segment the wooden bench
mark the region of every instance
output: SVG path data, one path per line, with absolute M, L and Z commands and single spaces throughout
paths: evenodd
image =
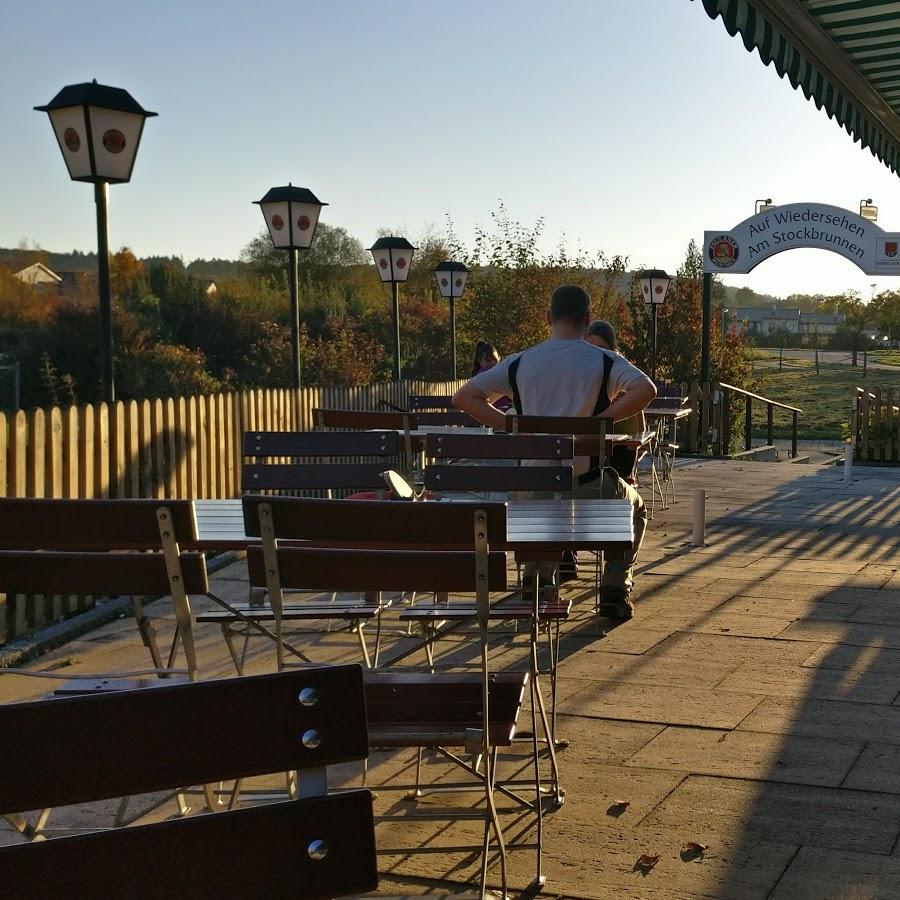
M 0 547 L 25 551 L 15 562 L 9 558 L 0 573 L 0 592 L 17 593 L 3 578 L 9 575 L 32 587 L 22 593 L 45 594 L 88 594 L 98 596 L 131 596 L 133 612 L 141 636 L 157 671 L 173 667 L 179 642 L 183 648 L 191 679 L 197 678 L 197 664 L 189 596 L 209 593 L 203 555 L 180 553 L 179 545 L 197 540 L 196 520 L 192 501 L 139 499 L 103 500 L 33 499 L 0 499 Z M 144 612 L 142 598 L 171 595 L 177 627 L 166 661 L 162 656 L 151 619 Z M 51 558 L 46 551 L 65 551 Z M 141 553 L 124 553 L 120 551 L 149 551 Z
M 390 412 L 355 410 L 343 410 L 316 408 L 313 412 L 313 419 L 317 428 L 321 430 L 328 428 L 350 430 L 382 430 L 399 432 L 403 439 L 403 470 L 405 474 L 411 474 L 413 470 L 414 454 L 413 439 L 411 433 L 417 429 L 419 423 L 416 415 L 405 412 Z
M 367 789 L 327 795 L 326 765 L 365 758 L 368 752 L 363 684 L 359 667 L 345 666 L 265 676 L 60 698 L 0 706 L 0 813 L 113 798 L 129 794 L 154 792 L 183 785 L 299 770 L 299 799 L 237 810 L 0 848 L 4 897 L 37 900 L 99 900 L 127 897 L 131 900 L 245 900 L 252 897 L 323 898 L 375 890 L 377 877 L 372 800 Z M 59 765 L 62 740 L 66 765 Z
M 507 589 L 506 553 L 490 550 L 490 545 L 506 539 L 506 504 L 369 502 L 364 504 L 346 500 L 245 496 L 243 500 L 245 532 L 260 539 L 260 545 L 248 549 L 248 575 L 251 585 L 265 586 L 275 606 L 285 588 L 297 583 L 316 584 L 327 590 L 372 592 L 397 591 L 475 592 L 475 616 L 479 629 L 480 671 L 447 677 L 423 673 L 369 672 L 366 677 L 371 745 L 410 748 L 419 751 L 415 785 L 387 784 L 378 789 L 421 792 L 419 776 L 423 748 L 436 748 L 442 759 L 465 765 L 449 748 L 462 747 L 482 759 L 482 769 L 465 768 L 477 780 L 448 786 L 481 792 L 486 838 L 460 852 L 482 854 L 481 889 L 484 893 L 490 845 L 500 858 L 504 893 L 506 885 L 506 858 L 502 830 L 494 800 L 497 748 L 509 745 L 514 737 L 523 695 L 529 681 L 527 673 L 494 674 L 489 671 L 487 637 L 491 593 Z M 471 807 L 451 814 L 450 818 L 471 817 Z M 522 803 L 532 812 L 536 800 Z
M 452 411 L 454 408 L 452 402 L 452 395 L 438 395 L 434 396 L 414 395 L 409 395 L 407 406 L 410 411 L 431 410 L 445 410 Z

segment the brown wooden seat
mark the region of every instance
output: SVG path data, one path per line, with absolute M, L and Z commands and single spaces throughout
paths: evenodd
M 192 500 L 121 499 L 117 500 L 0 499 L 0 547 L 35 554 L 6 558 L 0 570 L 0 592 L 53 595 L 58 594 L 131 595 L 133 612 L 143 641 L 150 652 L 155 669 L 172 668 L 180 642 L 192 680 L 197 676 L 197 664 L 189 596 L 209 593 L 203 555 L 180 553 L 180 543 L 191 543 L 197 540 L 196 518 Z M 172 596 L 177 628 L 166 661 L 161 655 L 152 621 L 144 612 L 143 597 Z M 3 581 L 5 577 L 23 579 L 32 589 L 18 591 Z M 67 551 L 50 558 L 47 551 Z M 78 551 L 87 551 L 89 555 L 79 558 Z M 150 551 L 139 553 L 123 553 L 119 551 Z
M 410 395 L 407 402 L 408 409 L 411 411 L 430 410 L 453 410 L 452 395 L 437 395 L 433 396 L 417 395 Z
M 189 897 L 193 900 L 245 900 L 250 897 L 321 898 L 369 891 L 378 887 L 371 794 L 363 789 L 327 796 L 326 765 L 365 758 L 368 751 L 363 684 L 359 667 L 345 666 L 253 677 L 65 698 L 0 706 L 0 813 L 159 791 L 184 785 L 300 769 L 300 799 L 237 810 L 0 848 L 4 896 L 40 900 L 102 900 L 108 898 L 155 900 Z M 60 741 L 64 741 L 66 765 L 60 766 Z
M 448 426 L 464 428 L 483 428 L 482 424 L 472 417 L 462 412 L 454 410 L 447 411 L 417 412 L 416 416 L 419 427 L 426 426 Z
M 255 461 L 242 466 L 242 490 L 254 492 L 269 490 L 281 491 L 310 490 L 326 491 L 329 497 L 334 489 L 385 489 L 382 472 L 400 464 L 401 450 L 399 436 L 396 432 L 254 432 L 244 433 L 243 455 Z M 335 462 L 335 458 L 346 458 L 345 462 Z
M 328 590 L 373 592 L 403 591 L 474 592 L 480 651 L 480 671 L 446 677 L 423 673 L 368 672 L 366 692 L 373 744 L 418 749 L 417 781 L 411 786 L 389 782 L 379 790 L 421 791 L 419 776 L 423 748 L 435 748 L 441 759 L 462 763 L 449 749 L 462 746 L 481 757 L 483 769 L 465 769 L 477 779 L 454 787 L 482 793 L 486 832 L 484 842 L 464 849 L 481 853 L 481 890 L 486 886 L 490 831 L 494 834 L 493 850 L 499 854 L 504 893 L 506 886 L 506 861 L 503 834 L 494 798 L 498 746 L 507 746 L 514 736 L 523 693 L 529 682 L 527 672 L 493 676 L 488 667 L 487 631 L 491 594 L 507 589 L 506 553 L 490 550 L 491 543 L 506 539 L 506 505 L 493 503 L 428 503 L 331 501 L 301 498 L 245 496 L 243 502 L 245 533 L 260 537 L 260 545 L 248 549 L 248 575 L 251 585 L 266 586 L 274 608 L 280 603 L 283 590 L 295 584 L 316 585 Z M 542 805 L 536 799 L 522 803 L 529 812 Z M 535 791 L 541 790 L 535 773 Z
M 414 414 L 398 411 L 343 410 L 316 408 L 313 412 L 313 420 L 317 428 L 321 430 L 327 429 L 362 430 L 367 431 L 378 430 L 399 432 L 402 436 L 402 471 L 409 476 L 413 472 L 414 452 L 420 450 L 420 441 L 414 441 L 412 434 L 418 427 L 418 417 Z

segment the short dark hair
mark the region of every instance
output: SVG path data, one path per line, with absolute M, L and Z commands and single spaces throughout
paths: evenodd
M 566 284 L 557 288 L 551 296 L 549 312 L 551 322 L 562 321 L 580 325 L 590 316 L 591 302 L 589 294 L 582 288 L 576 285 Z
M 588 327 L 588 336 L 597 336 L 604 340 L 611 350 L 617 349 L 616 333 L 612 324 L 604 320 L 593 320 Z

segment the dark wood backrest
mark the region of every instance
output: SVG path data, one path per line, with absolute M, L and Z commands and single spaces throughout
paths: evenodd
M 571 460 L 575 454 L 572 436 L 553 435 L 465 434 L 458 435 L 427 434 L 426 439 L 426 455 L 431 458 L 442 459 L 500 459 L 523 460 Z
M 400 452 L 399 434 L 391 431 L 371 432 L 271 432 L 249 431 L 244 433 L 243 452 L 245 456 L 268 457 L 370 456 L 397 456 Z
M 186 542 L 196 540 L 197 530 L 193 502 L 189 500 L 123 499 L 107 500 L 30 499 L 9 498 L 0 500 L 0 546 L 5 549 L 94 550 L 158 548 L 161 544 L 157 510 L 164 507 L 170 511 L 176 540 Z
M 236 778 L 328 765 L 367 757 L 368 749 L 362 676 L 359 666 L 337 666 L 266 675 L 1 705 L 0 715 L 0 813 L 85 802 Z M 311 730 L 319 739 L 302 739 Z
M 141 553 L 59 552 L 39 551 L 0 551 L 0 593 L 21 594 L 82 594 L 98 596 L 141 595 L 159 596 L 169 594 L 171 589 L 164 555 L 159 552 Z M 182 553 L 179 558 L 184 589 L 187 594 L 203 595 L 209 592 L 205 559 L 203 553 Z
M 424 473 L 424 482 L 426 489 L 436 491 L 474 491 L 478 492 L 501 491 L 549 491 L 554 492 L 571 491 L 573 487 L 573 467 L 552 465 L 524 466 L 444 465 L 427 466 Z
M 420 412 L 416 414 L 417 421 L 419 426 L 448 426 L 470 428 L 479 428 L 483 426 L 475 419 L 467 414 L 456 411 L 445 411 L 443 412 Z
M 392 465 L 387 461 L 378 463 L 310 464 L 246 464 L 242 466 L 241 475 L 242 489 L 246 491 L 271 490 L 382 489 L 386 486 L 381 474 Z
M 347 542 L 405 546 L 426 545 L 452 547 L 471 547 L 473 540 L 473 514 L 476 509 L 486 509 L 488 516 L 488 543 L 505 542 L 507 522 L 506 504 L 469 502 L 452 503 L 334 500 L 246 495 L 242 499 L 246 535 L 261 537 L 258 506 L 269 503 L 272 513 L 276 538 L 322 542 Z
M 557 434 L 564 435 L 597 434 L 611 430 L 609 420 L 596 417 L 556 417 L 534 416 L 506 416 L 506 429 L 508 433 L 531 434 Z
M 409 395 L 407 406 L 411 411 L 418 410 L 450 410 L 454 409 L 451 395 L 430 396 L 418 395 Z
M 416 415 L 402 412 L 387 412 L 351 410 L 313 409 L 313 421 L 317 427 L 357 429 L 415 430 L 418 426 L 418 421 Z
M 0 813 L 108 798 L 285 770 L 319 768 L 332 763 L 366 758 L 368 750 L 365 703 L 361 670 L 355 665 L 6 705 L 0 708 Z M 377 880 L 371 796 L 367 790 L 314 798 L 301 776 L 301 799 L 218 814 L 0 848 L 5 896 L 61 900 L 113 897 L 161 900 L 179 896 L 212 900 L 236 900 L 256 896 L 318 898 L 374 890 Z M 65 764 L 60 766 L 60 747 L 65 746 Z
M 282 545 L 278 550 L 278 565 L 282 587 L 356 592 L 395 591 L 424 591 L 469 592 L 475 590 L 475 556 L 474 552 L 440 551 L 345 549 L 286 547 Z M 500 591 L 507 589 L 507 566 L 505 552 L 494 551 L 488 554 L 488 591 Z M 263 548 L 250 546 L 247 557 L 250 586 L 267 587 Z

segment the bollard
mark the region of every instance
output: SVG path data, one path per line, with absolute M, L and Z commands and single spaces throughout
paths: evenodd
M 693 511 L 692 520 L 693 526 L 691 543 L 695 546 L 703 546 L 705 542 L 704 538 L 705 532 L 705 506 L 706 492 L 702 489 L 696 489 L 693 494 Z
M 843 479 L 845 483 L 850 483 L 852 480 L 852 468 L 853 450 L 852 446 L 845 447 L 844 470 Z

